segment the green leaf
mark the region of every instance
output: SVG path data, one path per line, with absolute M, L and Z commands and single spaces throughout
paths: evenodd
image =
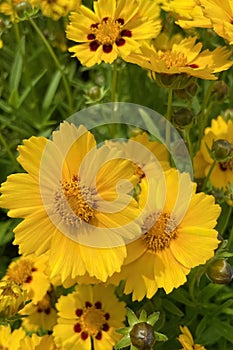
M 122 334 L 122 335 L 126 335 L 129 334 L 131 327 L 126 327 L 122 328 L 116 329 L 116 332 Z
M 11 68 L 10 78 L 9 83 L 9 89 L 11 93 L 14 90 L 18 91 L 19 84 L 21 79 L 23 66 L 23 56 L 25 52 L 25 39 L 24 35 L 21 39 L 20 46 L 17 51 L 15 57 L 13 64 Z
M 0 222 L 0 245 L 2 246 L 6 244 L 11 241 L 12 241 L 13 237 L 13 233 L 11 229 L 10 231 L 11 224 L 12 226 L 12 221 L 10 220 L 6 220 L 8 221 Z
M 220 291 L 222 289 L 226 286 L 223 285 L 210 283 L 206 287 L 202 289 L 201 293 L 199 294 L 199 298 L 203 303 L 207 301 Z
M 163 305 L 165 310 L 166 310 L 172 314 L 177 315 L 175 316 L 183 317 L 184 314 L 183 313 L 175 304 L 168 300 L 165 300 Z
M 47 69 L 44 69 L 38 76 L 31 81 L 30 85 L 26 87 L 26 88 L 21 95 L 19 99 L 18 105 L 17 108 L 19 108 L 28 96 L 29 94 L 37 83 L 40 81 L 47 71 Z
M 157 138 L 159 140 L 163 139 L 162 138 L 159 130 L 149 115 L 143 109 L 139 108 L 139 112 L 145 124 L 145 125 L 151 134 Z
M 60 71 L 56 71 L 49 85 L 47 90 L 42 104 L 42 108 L 43 110 L 47 110 L 50 106 L 51 105 L 54 98 L 54 96 L 56 92 L 62 76 Z
M 114 346 L 114 349 L 119 349 L 129 346 L 131 344 L 131 340 L 129 335 L 124 337 Z
M 171 298 L 180 303 L 182 303 L 188 306 L 194 307 L 195 306 L 193 302 L 190 300 L 189 295 L 184 289 L 180 288 L 175 290 L 174 291 L 171 296 Z
M 128 321 L 130 326 L 132 326 L 137 323 L 138 323 L 138 319 L 133 311 L 129 308 L 127 308 L 127 315 Z
M 227 322 L 225 322 L 219 319 L 215 318 L 213 319 L 212 319 L 211 323 L 215 328 L 217 333 L 226 339 L 233 344 L 233 338 L 232 325 L 231 325 Z
M 147 322 L 147 314 L 145 310 L 143 309 L 140 314 L 139 319 L 140 322 Z
M 158 321 L 160 314 L 160 312 L 155 312 L 153 313 L 148 317 L 147 322 L 148 323 L 152 326 Z
M 154 333 L 155 335 L 156 340 L 159 341 L 167 341 L 168 340 L 167 336 L 161 333 L 155 331 Z
M 18 91 L 15 89 L 14 88 L 11 92 L 10 96 L 8 101 L 9 105 L 15 108 L 17 108 L 19 99 Z

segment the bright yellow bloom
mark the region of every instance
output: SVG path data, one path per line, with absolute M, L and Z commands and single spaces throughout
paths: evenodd
M 137 179 L 134 175 L 135 168 L 130 162 L 121 158 L 121 153 L 109 150 L 107 146 L 97 148 L 94 136 L 81 125 L 78 129 L 75 125 L 65 122 L 60 125 L 60 130 L 53 132 L 53 140 L 48 140 L 43 137 L 34 137 L 24 141 L 24 145 L 19 147 L 19 154 L 18 161 L 29 174 L 13 174 L 8 177 L 7 182 L 3 184 L 1 190 L 0 205 L 10 209 L 9 216 L 25 218 L 15 229 L 15 239 L 14 243 L 19 245 L 20 252 L 25 255 L 35 253 L 39 255 L 45 252 L 49 252 L 49 266 L 52 276 L 60 275 L 62 283 L 68 278 L 74 279 L 88 272 L 90 276 L 94 276 L 104 281 L 116 271 L 120 271 L 121 266 L 126 255 L 125 240 L 132 239 L 141 234 L 141 228 L 134 220 L 138 214 L 138 205 L 129 193 L 136 184 Z M 117 186 L 118 182 L 126 179 L 122 186 Z
M 11 329 L 9 325 L 7 326 L 0 326 L 0 349 L 7 350 L 21 350 L 20 343 L 21 339 L 22 339 L 25 337 L 25 333 L 23 329 L 21 328 L 14 330 L 11 334 Z
M 232 146 L 233 151 L 233 121 L 231 120 L 225 121 L 222 116 L 218 116 L 218 118 L 212 120 L 211 127 L 205 128 L 205 134 L 201 142 L 200 150 L 199 150 L 194 158 L 194 173 L 196 178 L 203 178 L 207 176 L 212 165 L 214 161 L 211 157 L 207 148 L 211 149 L 213 142 L 220 139 L 228 141 Z M 210 177 L 210 181 L 213 186 L 217 188 L 227 187 L 229 182 L 233 185 L 233 152 L 232 157 L 226 162 L 217 161 L 211 173 Z
M 204 14 L 209 18 L 212 24 L 214 31 L 220 36 L 224 38 L 232 45 L 233 43 L 233 30 L 232 26 L 233 16 L 233 1 L 231 0 L 224 0 L 224 5 L 222 1 L 223 0 L 201 0 L 201 2 L 203 9 Z
M 157 75 L 162 75 L 167 77 L 176 75 L 180 75 L 188 77 L 192 76 L 203 79 L 212 80 L 216 80 L 217 78 L 214 74 L 228 69 L 232 66 L 233 61 L 228 60 L 231 54 L 225 47 L 219 47 L 212 51 L 207 50 L 201 51 L 202 47 L 202 43 L 196 43 L 197 37 L 190 37 L 182 40 L 178 43 L 174 43 L 168 50 L 157 50 L 152 46 L 144 46 L 141 48 L 143 55 L 137 54 L 133 56 L 129 57 L 128 61 L 140 65 L 141 67 L 150 70 L 152 79 L 157 79 Z
M 51 331 L 53 327 L 56 323 L 57 316 L 56 311 L 52 305 L 49 293 L 48 293 L 43 297 L 44 298 L 36 303 L 36 304 L 32 302 L 28 303 L 20 312 L 20 314 L 28 316 L 22 319 L 22 326 L 28 331 L 34 331 L 34 332 L 38 331 L 41 327 L 45 330 Z
M 61 348 L 57 348 L 55 344 L 52 336 L 46 335 L 42 337 L 37 336 L 39 335 L 33 334 L 31 337 L 27 336 L 20 342 L 20 350 L 63 350 L 65 350 Z
M 27 291 L 27 295 L 29 299 L 32 299 L 34 303 L 36 303 L 43 298 L 49 288 L 50 284 L 48 276 L 46 272 L 48 259 L 46 255 L 42 255 L 39 257 L 32 256 L 26 257 L 21 257 L 15 261 L 11 262 L 8 267 L 5 279 L 12 281 L 23 287 L 21 288 Z
M 118 328 L 122 327 L 126 312 L 124 302 L 119 302 L 114 294 L 114 290 L 113 286 L 106 287 L 102 285 L 97 285 L 93 286 L 89 285 L 80 285 L 74 292 L 65 296 L 61 296 L 56 305 L 58 312 L 58 323 L 54 328 L 53 333 L 57 346 L 61 346 L 68 350 L 91 350 L 91 339 L 93 342 L 95 350 L 112 350 L 113 347 L 119 339 L 119 334 L 114 331 Z
M 4 47 L 3 46 L 3 42 L 0 38 L 0 48 Z
M 180 331 L 181 329 L 182 334 L 180 334 L 178 338 L 177 338 L 179 342 L 180 342 L 183 347 L 183 348 L 179 350 L 205 350 L 207 349 L 203 346 L 199 344 L 194 344 L 194 341 L 191 333 L 187 327 L 185 326 L 180 326 Z
M 182 0 L 172 0 L 162 7 L 166 11 L 175 13 L 177 19 L 176 23 L 183 28 L 188 29 L 193 27 L 210 28 L 212 27 L 212 24 L 208 17 L 204 15 L 200 0 L 188 0 L 190 1 Z
M 26 302 L 27 296 L 26 292 L 22 290 L 22 288 L 17 284 L 12 281 L 0 281 L 0 318 L 7 318 L 12 316 L 18 313 L 19 310 L 23 308 Z
M 161 28 L 160 19 L 158 19 L 158 5 L 151 0 L 130 0 L 126 4 L 124 0 L 98 0 L 93 3 L 94 12 L 88 8 L 82 5 L 78 11 L 71 13 L 70 23 L 67 27 L 67 38 L 79 44 L 70 48 L 69 51 L 73 53 L 73 56 L 77 57 L 83 65 L 90 67 L 97 63 L 105 62 L 106 63 L 112 63 L 118 57 L 124 58 L 134 52 L 138 52 L 142 40 L 150 39 L 157 36 Z
M 75 11 L 79 8 L 81 0 L 52 0 L 54 1 L 48 0 L 31 0 L 33 1 L 39 6 L 41 10 L 43 15 L 47 17 L 51 17 L 54 20 L 58 20 L 62 17 L 66 16 L 70 11 Z
M 148 180 L 150 181 L 143 180 L 141 183 L 142 190 L 140 200 L 140 204 L 143 209 L 147 199 L 147 194 L 149 197 L 143 216 L 144 220 L 143 230 L 144 234 L 141 238 L 127 245 L 127 257 L 120 273 L 114 275 L 109 279 L 109 283 L 114 283 L 118 284 L 120 280 L 125 280 L 125 294 L 133 292 L 133 300 L 141 300 L 145 296 L 150 299 L 156 292 L 158 288 L 163 288 L 167 294 L 186 282 L 186 276 L 190 271 L 190 269 L 198 265 L 203 264 L 214 255 L 214 250 L 218 247 L 217 231 L 213 229 L 216 224 L 216 220 L 220 213 L 220 207 L 214 203 L 214 197 L 201 193 L 195 194 L 195 184 L 191 182 L 189 175 L 184 173 L 180 174 L 174 169 L 164 172 L 165 178 L 158 181 Z

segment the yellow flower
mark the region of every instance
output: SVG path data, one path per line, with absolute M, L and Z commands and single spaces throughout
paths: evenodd
M 81 125 L 78 129 L 75 125 L 64 122 L 58 131 L 53 132 L 53 140 L 48 140 L 43 137 L 34 137 L 24 141 L 24 145 L 19 147 L 19 156 L 18 161 L 29 174 L 13 174 L 8 177 L 7 182 L 3 184 L 1 190 L 0 205 L 10 209 L 8 216 L 25 218 L 15 229 L 15 239 L 14 243 L 19 245 L 20 252 L 25 255 L 35 253 L 39 255 L 45 252 L 49 252 L 49 266 L 52 277 L 60 274 L 62 283 L 68 278 L 74 279 L 88 272 L 90 276 L 94 276 L 104 281 L 116 271 L 120 271 L 121 266 L 126 255 L 125 241 L 141 234 L 141 228 L 134 220 L 138 214 L 138 205 L 131 195 L 127 194 L 136 183 L 137 179 L 134 175 L 134 166 L 128 161 L 121 158 L 121 152 L 116 153 L 104 146 L 97 148 L 94 136 Z M 127 185 L 115 186 L 124 179 Z
M 188 29 L 193 27 L 208 28 L 212 28 L 212 24 L 208 17 L 204 15 L 200 0 L 188 0 L 190 1 L 182 0 L 172 0 L 165 5 L 161 7 L 166 11 L 175 13 L 177 19 L 176 23 L 183 28 Z
M 228 60 L 231 54 L 232 53 L 223 47 L 219 47 L 212 51 L 207 50 L 201 51 L 202 47 L 202 43 L 196 43 L 197 37 L 190 37 L 182 40 L 178 43 L 176 42 L 166 50 L 156 50 L 153 46 L 145 45 L 141 48 L 143 55 L 139 54 L 134 54 L 129 57 L 128 61 L 137 64 L 151 72 L 151 78 L 158 80 L 159 76 L 168 77 L 180 75 L 186 77 L 195 77 L 210 80 L 216 80 L 217 78 L 214 74 L 228 69 L 232 66 L 233 62 Z
M 120 280 L 125 280 L 125 294 L 133 292 L 133 300 L 141 300 L 145 296 L 150 299 L 156 292 L 158 288 L 163 288 L 167 294 L 186 282 L 186 276 L 190 271 L 190 269 L 198 265 L 203 264 L 214 255 L 214 250 L 218 247 L 217 231 L 213 229 L 216 224 L 216 220 L 220 212 L 220 207 L 214 203 L 214 197 L 203 193 L 195 194 L 195 184 L 191 182 L 189 175 L 184 173 L 180 174 L 174 168 L 164 173 L 165 178 L 158 181 L 149 180 L 148 182 L 144 179 L 141 183 L 142 190 L 140 200 L 140 204 L 143 208 L 146 202 L 147 194 L 149 198 L 145 208 L 143 231 L 145 232 L 143 236 L 135 241 L 127 245 L 127 257 L 120 273 L 116 273 L 107 281 L 110 283 L 118 284 Z
M 15 261 L 11 262 L 7 270 L 6 274 L 5 279 L 12 281 L 21 286 L 23 290 L 26 290 L 28 298 L 34 300 L 32 301 L 36 303 L 43 298 L 50 286 L 48 275 L 46 273 L 48 259 L 46 255 L 42 255 L 39 257 L 32 256 L 26 257 L 21 257 Z
M 22 288 L 17 284 L 11 281 L 0 281 L 0 318 L 7 318 L 12 316 L 18 313 L 19 310 L 23 308 L 26 302 L 27 296 L 26 292 L 22 290 Z
M 203 346 L 199 344 L 194 344 L 194 341 L 191 333 L 187 327 L 185 326 L 180 326 L 180 329 L 182 334 L 179 335 L 178 340 L 181 344 L 183 347 L 183 348 L 179 350 L 205 350 L 207 349 Z
M 39 0 L 32 0 L 39 6 L 41 10 L 43 15 L 47 17 L 51 17 L 54 21 L 58 20 L 62 17 L 66 16 L 70 11 L 74 11 L 78 9 L 80 5 L 81 0 L 57 0 L 53 1 L 47 0 L 43 0 L 37 1 Z
M 51 331 L 53 327 L 56 323 L 57 313 L 56 315 L 56 310 L 52 307 L 49 293 L 48 293 L 43 297 L 44 298 L 36 303 L 36 304 L 32 302 L 28 303 L 20 312 L 20 314 L 25 315 L 27 315 L 27 317 L 23 318 L 22 322 L 23 320 L 22 326 L 28 331 L 33 331 L 35 332 L 42 328 L 45 330 Z
M 33 334 L 31 337 L 27 336 L 23 339 L 21 340 L 20 345 L 20 350 L 63 350 L 65 350 L 61 348 L 57 348 L 55 344 L 52 336 L 46 335 L 42 337 L 37 336 L 39 335 Z
M 118 328 L 122 327 L 126 312 L 124 302 L 119 302 L 114 294 L 114 290 L 113 286 L 104 287 L 103 285 L 97 285 L 93 286 L 89 285 L 80 285 L 73 293 L 66 296 L 61 296 L 56 305 L 58 312 L 58 324 L 53 328 L 53 333 L 57 346 L 62 346 L 68 350 L 91 350 L 91 343 L 93 340 L 93 346 L 95 350 L 112 350 L 113 347 L 119 339 L 119 334 L 114 331 Z
M 218 116 L 218 118 L 212 120 L 211 127 L 205 128 L 205 134 L 201 142 L 200 150 L 199 150 L 194 158 L 194 173 L 196 178 L 202 178 L 206 177 L 214 161 L 211 157 L 208 151 L 208 147 L 210 150 L 214 141 L 220 140 L 226 140 L 231 144 L 233 150 L 233 124 L 232 120 L 225 121 L 222 116 Z M 213 186 L 217 188 L 227 187 L 229 183 L 233 184 L 233 152 L 232 157 L 227 161 L 223 162 L 219 161 L 216 162 L 210 176 L 210 181 Z
M 100 62 L 111 63 L 118 57 L 124 58 L 134 52 L 138 51 L 142 40 L 146 40 L 156 36 L 159 32 L 161 28 L 160 20 L 158 18 L 158 7 L 156 3 L 151 0 L 131 0 L 126 4 L 124 0 L 98 0 L 93 2 L 94 12 L 86 7 L 82 5 L 78 11 L 71 13 L 70 23 L 67 27 L 67 38 L 79 44 L 68 49 L 73 55 L 79 59 L 82 64 L 88 67 Z
M 233 30 L 232 26 L 233 14 L 233 1 L 231 0 L 225 0 L 224 3 L 224 7 L 221 0 L 201 0 L 201 2 L 204 14 L 209 18 L 212 24 L 214 31 L 220 36 L 224 38 L 232 45 L 233 43 Z
M 21 350 L 20 343 L 21 339 L 22 339 L 25 337 L 25 333 L 23 329 L 21 328 L 14 330 L 11 334 L 11 329 L 9 325 L 7 326 L 0 326 L 0 349 L 7 350 Z

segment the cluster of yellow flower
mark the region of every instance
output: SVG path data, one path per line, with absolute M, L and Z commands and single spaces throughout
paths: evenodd
M 192 268 L 205 263 L 212 258 L 219 244 L 218 233 L 215 228 L 221 209 L 214 197 L 204 192 L 207 181 L 214 188 L 228 190 L 233 182 L 233 122 L 219 115 L 204 132 L 199 149 L 193 160 L 195 180 L 204 179 L 203 191 L 197 191 L 197 186 L 188 173 L 183 173 L 174 168 L 168 152 L 170 140 L 168 136 L 166 147 L 142 131 L 125 142 L 103 140 L 102 146 L 96 145 L 95 136 L 82 125 L 63 122 L 50 139 L 41 136 L 28 138 L 18 149 L 19 154 L 18 161 L 25 172 L 10 175 L 1 187 L 0 207 L 8 209 L 8 217 L 23 219 L 14 230 L 14 244 L 18 245 L 20 257 L 11 263 L 0 285 L 0 317 L 9 318 L 15 314 L 29 316 L 22 319 L 22 327 L 11 332 L 10 327 L 0 326 L 0 348 L 13 350 L 28 349 L 90 350 L 93 345 L 95 350 L 111 350 L 121 336 L 115 330 L 123 325 L 126 313 L 124 302 L 118 300 L 114 293 L 115 287 L 124 281 L 124 294 L 132 294 L 132 301 L 140 301 L 145 297 L 151 299 L 161 287 L 167 294 L 187 282 L 187 276 Z M 125 0 L 98 0 L 93 2 L 93 10 L 77 1 L 61 0 L 52 1 L 40 0 L 4 0 L 0 6 L 0 13 L 10 17 L 13 22 L 20 21 L 21 10 L 26 17 L 28 11 L 36 9 L 44 15 L 56 20 L 71 13 L 66 29 L 66 37 L 77 44 L 68 49 L 86 68 L 103 62 L 111 64 L 118 58 L 146 69 L 150 78 L 171 91 L 189 87 L 194 79 L 217 80 L 216 74 L 229 69 L 233 64 L 230 58 L 232 52 L 226 47 L 202 50 L 203 45 L 196 36 L 166 35 L 162 30 L 161 11 L 172 12 L 176 17 L 176 23 L 183 28 L 211 28 L 217 34 L 233 45 L 233 1 L 225 0 L 224 9 L 220 0 L 165 1 L 153 0 L 129 0 L 126 5 Z M 205 348 L 195 343 L 189 331 L 185 326 L 179 338 L 184 350 Z M 134 154 L 135 144 L 140 144 L 139 151 L 145 150 L 141 162 Z M 72 288 L 68 294 L 56 294 L 60 285 L 64 288 Z M 35 333 L 40 329 L 49 333 L 41 337 Z M 228 204 L 233 204 L 230 197 Z

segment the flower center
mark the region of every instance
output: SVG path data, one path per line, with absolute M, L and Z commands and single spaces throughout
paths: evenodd
M 102 331 L 107 332 L 110 328 L 107 322 L 110 318 L 110 314 L 105 312 L 102 308 L 101 302 L 97 301 L 93 306 L 91 302 L 86 302 L 86 307 L 83 309 L 77 309 L 75 313 L 78 318 L 78 322 L 74 326 L 74 331 L 77 333 L 81 333 L 81 339 L 86 340 L 89 336 L 93 336 L 98 340 L 102 340 Z
M 6 347 L 0 344 L 0 350 L 9 350 L 8 347 Z
M 100 23 L 95 23 L 90 26 L 90 32 L 87 36 L 88 41 L 90 41 L 89 47 L 91 51 L 96 51 L 101 44 L 105 53 L 109 53 L 112 51 L 114 42 L 118 46 L 123 46 L 126 42 L 124 37 L 132 37 L 132 32 L 126 29 L 122 29 L 124 23 L 124 19 L 120 18 L 114 20 L 109 17 L 104 17 Z
M 16 264 L 8 268 L 7 275 L 9 279 L 9 280 L 13 281 L 18 284 L 29 283 L 32 281 L 32 272 L 38 271 L 37 270 L 34 266 L 33 262 L 31 260 L 27 259 L 23 259 L 15 263 Z
M 167 66 L 167 68 L 176 67 L 182 67 L 186 66 L 187 62 L 187 58 L 183 53 L 175 51 L 168 51 L 164 52 L 161 52 L 160 54 L 160 58 L 164 61 Z
M 93 218 L 94 214 L 94 210 L 91 206 L 92 202 L 92 195 L 90 191 L 86 188 L 80 185 L 79 181 L 78 181 L 77 177 L 73 177 L 73 180 L 70 182 L 66 182 L 68 181 L 63 182 L 62 187 L 63 191 L 68 202 L 74 213 L 82 220 L 86 222 L 88 222 Z
M 154 253 L 162 250 L 170 246 L 170 242 L 177 237 L 177 232 L 176 228 L 177 226 L 175 220 L 167 213 L 161 213 L 156 220 L 154 219 L 158 216 L 152 215 L 151 215 L 147 218 L 145 223 L 145 227 L 147 226 L 148 228 L 148 224 L 152 222 L 152 220 L 155 222 L 149 229 L 142 237 L 142 238 L 146 244 L 148 251 L 154 252 Z
M 94 25 L 91 29 L 92 34 L 94 34 L 97 41 L 99 41 L 102 45 L 107 44 L 113 44 L 118 37 L 119 36 L 121 24 L 119 22 L 115 21 L 110 18 L 105 18 L 95 27 Z
M 59 213 L 62 221 L 66 224 L 74 226 L 78 226 L 83 221 L 89 223 L 94 216 L 95 212 L 95 203 L 93 199 L 94 191 L 87 187 L 81 185 L 79 179 L 75 175 L 71 182 L 65 181 L 63 182 L 61 187 L 56 190 L 54 197 L 54 201 L 55 211 Z M 64 195 L 60 192 L 63 191 Z

